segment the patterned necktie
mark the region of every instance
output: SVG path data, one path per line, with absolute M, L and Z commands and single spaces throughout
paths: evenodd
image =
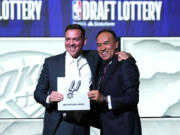
M 108 63 L 104 68 L 103 73 L 100 78 L 99 81 L 98 86 L 99 91 L 100 90 L 102 83 L 104 79 L 106 73 L 109 67 L 112 62 L 111 60 L 109 63 L 108 61 Z

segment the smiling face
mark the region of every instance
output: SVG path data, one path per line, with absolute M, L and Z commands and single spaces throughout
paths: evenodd
M 83 39 L 81 33 L 82 32 L 78 29 L 70 29 L 66 31 L 65 36 L 65 47 L 68 52 L 73 58 L 77 58 L 80 54 L 84 45 L 86 44 L 86 39 Z
M 114 55 L 118 46 L 118 41 L 116 41 L 112 34 L 109 32 L 103 32 L 101 33 L 100 33 L 96 39 L 97 39 L 97 50 L 99 55 L 103 60 L 107 60 L 111 59 Z

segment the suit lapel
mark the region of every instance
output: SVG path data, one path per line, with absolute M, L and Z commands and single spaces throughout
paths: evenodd
M 93 77 L 93 82 L 95 82 L 91 84 L 93 84 L 93 88 L 96 89 L 98 89 L 99 82 L 100 74 L 101 76 L 99 69 L 101 65 L 101 64 L 100 60 L 96 65 L 95 73 Z
M 99 58 L 98 54 L 92 51 L 83 51 L 82 53 L 83 57 L 87 60 L 89 66 L 92 74 L 92 81 L 94 82 L 96 81 L 94 81 L 96 76 L 97 70 L 99 59 Z M 94 89 L 95 87 L 95 83 L 92 83 L 93 87 Z
M 95 59 L 94 59 L 92 54 L 85 51 L 84 52 L 83 50 L 82 55 L 87 61 L 92 73 L 94 73 L 96 68 L 95 65 L 97 65 L 93 63 L 95 63 Z
M 115 57 L 112 61 L 112 62 L 109 66 L 109 68 L 108 68 L 104 77 L 102 89 L 104 89 L 105 83 L 106 85 L 111 78 L 112 74 L 112 72 L 113 72 L 115 67 L 116 67 L 117 62 L 118 62 L 116 58 Z
M 59 55 L 59 56 L 56 61 L 57 63 L 57 73 L 59 77 L 64 77 L 65 75 L 65 56 L 66 52 L 62 53 L 64 54 Z

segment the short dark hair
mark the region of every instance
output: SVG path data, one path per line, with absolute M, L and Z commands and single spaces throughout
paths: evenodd
M 100 34 L 104 32 L 108 32 L 111 33 L 115 40 L 116 41 L 117 41 L 117 37 L 115 32 L 113 30 L 109 29 L 104 29 L 100 31 L 99 31 L 97 35 L 96 36 L 96 41 L 97 39 L 97 38 Z
M 71 24 L 67 26 L 65 30 L 66 33 L 68 30 L 79 29 L 81 32 L 81 36 L 83 40 L 85 37 L 85 30 L 81 25 L 77 24 Z

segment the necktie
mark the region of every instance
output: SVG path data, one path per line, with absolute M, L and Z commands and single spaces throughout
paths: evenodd
M 79 65 L 79 59 L 76 59 L 75 61 L 75 65 L 76 71 L 78 76 L 80 76 Z
M 80 123 L 80 121 L 81 121 L 84 114 L 84 112 L 82 111 L 68 111 L 66 112 L 67 116 L 66 114 L 66 119 L 72 121 L 73 122 Z M 72 76 L 73 74 L 75 78 L 77 78 L 81 77 L 80 70 L 82 66 L 81 59 L 79 56 L 77 59 L 73 59 L 72 63 L 72 67 L 73 69 Z M 77 86 L 77 83 L 76 84 Z
M 78 66 L 79 65 L 78 62 L 79 64 L 78 59 L 73 59 L 70 65 L 71 68 L 69 69 L 71 69 L 68 74 L 70 76 L 74 78 L 79 77 L 80 76 L 80 72 Z
M 103 73 L 99 80 L 98 87 L 99 91 L 100 90 L 102 83 L 104 79 L 106 73 L 109 67 L 112 62 L 111 60 L 109 63 L 108 61 L 108 63 L 104 68 Z
M 76 60 L 75 58 L 76 70 L 79 77 L 81 76 L 80 70 L 81 68 L 81 57 L 79 56 Z

